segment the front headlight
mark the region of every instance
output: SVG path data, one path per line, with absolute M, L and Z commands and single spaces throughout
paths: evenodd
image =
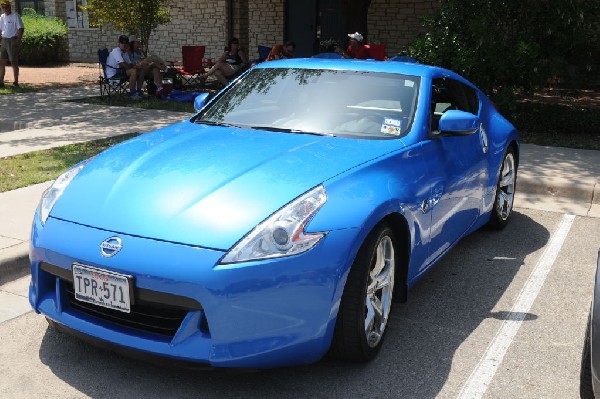
M 82 170 L 85 165 L 90 162 L 92 158 L 83 161 L 69 169 L 57 178 L 54 182 L 42 195 L 39 207 L 39 214 L 42 225 L 44 226 L 50 212 L 58 199 L 62 194 L 65 189 L 77 174 Z
M 320 208 L 325 204 L 327 197 L 324 187 L 320 185 L 305 193 L 288 204 L 262 222 L 232 248 L 222 259 L 219 263 L 224 264 L 288 256 L 298 254 L 306 251 L 313 247 L 325 236 L 326 232 L 310 233 L 305 233 L 304 228 Z

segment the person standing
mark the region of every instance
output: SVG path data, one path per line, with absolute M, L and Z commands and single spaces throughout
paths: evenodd
M 14 76 L 13 86 L 19 87 L 19 49 L 24 31 L 24 25 L 19 14 L 12 12 L 10 0 L 0 0 L 0 5 L 2 12 L 0 16 L 0 33 L 1 37 L 0 54 L 0 87 L 4 87 L 5 68 L 8 60 L 10 60 Z

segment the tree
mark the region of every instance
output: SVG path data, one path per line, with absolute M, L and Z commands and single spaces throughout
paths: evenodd
M 100 27 L 104 25 L 111 25 L 118 30 L 126 32 L 130 34 L 139 36 L 142 42 L 144 52 L 147 54 L 150 34 L 160 25 L 165 24 L 171 21 L 171 16 L 169 10 L 172 0 L 87 0 L 87 6 L 81 7 L 88 12 L 91 24 Z
M 592 74 L 597 67 L 595 59 L 600 53 L 599 38 L 600 1 L 596 0 L 541 0 L 533 1 L 511 0 L 442 0 L 438 14 L 426 21 L 428 31 L 409 46 L 409 54 L 423 62 L 443 66 L 460 73 L 471 80 L 489 94 L 504 90 L 513 91 L 517 89 L 528 91 L 546 84 L 551 80 L 565 78 L 575 66 L 581 75 Z

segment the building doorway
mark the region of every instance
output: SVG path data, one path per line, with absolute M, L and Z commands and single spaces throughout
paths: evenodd
M 286 0 L 286 40 L 293 40 L 296 44 L 295 56 L 300 57 L 309 57 L 319 52 L 319 42 L 327 40 L 334 40 L 344 49 L 348 42 L 347 34 L 358 31 L 367 39 L 368 35 L 367 28 L 367 17 L 370 0 Z

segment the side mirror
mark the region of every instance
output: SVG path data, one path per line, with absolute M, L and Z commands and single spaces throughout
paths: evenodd
M 479 124 L 477 116 L 468 112 L 457 110 L 449 110 L 443 113 L 439 121 L 439 130 L 441 136 L 466 135 L 469 135 L 477 131 Z
M 210 93 L 201 93 L 195 97 L 194 104 L 194 108 L 196 111 L 200 111 L 206 104 Z

